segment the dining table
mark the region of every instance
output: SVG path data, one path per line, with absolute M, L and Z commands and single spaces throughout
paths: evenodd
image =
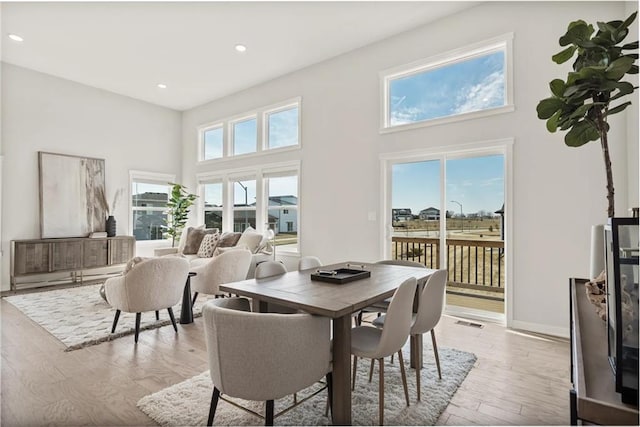
M 332 318 L 333 346 L 333 370 L 332 413 L 333 425 L 351 425 L 351 341 L 352 315 L 362 309 L 392 296 L 401 283 L 408 278 L 415 277 L 420 285 L 424 285 L 429 277 L 437 270 L 415 267 L 350 261 L 326 265 L 306 270 L 292 271 L 285 274 L 261 279 L 252 279 L 219 285 L 219 290 L 253 299 L 254 309 L 265 313 L 268 304 L 272 303 L 292 308 L 316 315 Z M 370 272 L 370 276 L 345 283 L 335 283 L 319 280 L 312 280 L 312 274 L 317 278 L 321 273 L 335 271 L 340 269 L 359 270 Z M 411 347 L 410 358 L 412 367 L 422 366 L 422 335 L 411 336 Z M 414 311 L 417 311 L 418 297 L 414 301 Z M 422 286 L 418 286 L 418 293 Z

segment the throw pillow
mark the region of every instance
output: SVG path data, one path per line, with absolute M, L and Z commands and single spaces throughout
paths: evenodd
M 224 232 L 220 237 L 217 247 L 219 248 L 224 247 L 230 247 L 235 246 L 240 238 L 242 233 L 238 232 Z
M 204 236 L 208 234 L 214 234 L 215 229 L 206 229 L 194 228 L 188 231 L 186 242 L 182 253 L 186 255 L 189 254 L 197 254 Z
M 203 258 L 208 258 L 212 257 L 220 236 L 218 232 L 213 234 L 208 234 L 203 237 L 200 247 L 197 253 L 198 257 Z
M 263 234 L 259 233 L 252 227 L 248 227 L 242 234 L 237 243 L 237 246 L 244 245 L 253 253 L 255 253 L 261 242 L 263 238 Z
M 187 237 L 190 231 L 194 229 L 205 229 L 205 225 L 204 224 L 196 227 L 188 227 L 184 228 L 180 236 L 178 247 L 178 252 L 182 254 L 187 241 Z

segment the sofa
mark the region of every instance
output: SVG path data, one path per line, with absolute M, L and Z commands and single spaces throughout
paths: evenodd
M 254 278 L 255 268 L 258 263 L 270 260 L 272 256 L 272 246 L 266 234 L 259 233 L 250 226 L 242 232 L 221 232 L 216 228 L 208 229 L 203 225 L 197 227 L 188 227 L 183 230 L 177 247 L 154 249 L 154 256 L 178 256 L 186 258 L 189 262 L 191 269 L 204 265 L 214 257 L 227 251 L 239 249 L 248 249 L 252 254 L 251 261 L 246 279 Z

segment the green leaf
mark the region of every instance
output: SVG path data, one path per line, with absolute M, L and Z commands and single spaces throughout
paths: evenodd
M 563 80 L 559 79 L 554 79 L 549 84 L 551 91 L 554 95 L 558 97 L 562 97 L 565 90 L 565 84 Z
M 623 50 L 634 50 L 639 48 L 639 44 L 638 41 L 636 41 L 624 45 L 620 48 Z
M 573 22 L 569 24 L 567 33 L 560 38 L 559 41 L 560 46 L 565 46 L 574 43 L 578 41 L 583 41 L 588 40 L 591 35 L 594 31 L 593 26 L 581 20 Z
M 548 99 L 541 100 L 536 108 L 538 114 L 538 118 L 545 120 L 550 118 L 557 111 L 562 109 L 564 105 L 565 105 L 563 101 L 557 98 L 546 98 Z
M 567 61 L 572 58 L 577 48 L 576 46 L 571 46 L 567 48 L 556 54 L 552 56 L 552 60 L 557 64 L 561 64 Z
M 618 26 L 618 30 L 620 30 L 628 28 L 631 24 L 635 20 L 637 15 L 637 11 L 633 13 L 622 23 L 622 24 Z
M 555 113 L 547 120 L 546 124 L 547 130 L 553 134 L 556 130 L 558 126 L 558 120 L 560 116 L 561 112 L 562 111 L 558 111 Z
M 630 102 L 626 102 L 624 103 L 609 110 L 608 109 L 607 116 L 612 115 L 618 113 L 622 111 L 632 103 Z
M 588 113 L 590 109 L 594 107 L 594 103 L 589 103 L 591 104 L 586 104 L 582 105 L 576 109 L 574 111 L 569 117 L 573 119 L 576 118 L 578 119 L 583 117 Z
M 633 93 L 634 89 L 634 87 L 631 83 L 627 82 L 616 82 L 618 83 L 616 87 L 619 91 L 609 99 L 612 101 L 626 95 Z
M 631 68 L 633 64 L 634 59 L 627 56 L 624 56 L 619 58 L 614 61 L 606 68 L 605 73 L 606 78 L 616 80 L 618 80 L 624 76 Z
M 565 136 L 565 141 L 566 145 L 573 147 L 578 147 L 583 145 L 591 141 L 599 140 L 600 135 L 598 131 L 590 122 L 586 121 L 578 121 Z
M 629 70 L 627 73 L 628 74 L 638 74 L 639 70 L 638 66 L 637 65 L 633 65 Z

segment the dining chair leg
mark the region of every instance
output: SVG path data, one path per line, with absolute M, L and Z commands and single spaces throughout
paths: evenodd
M 274 418 L 274 400 L 267 400 L 266 403 L 265 424 L 267 426 L 273 426 Z
M 173 307 L 168 307 L 167 310 L 169 314 L 175 332 L 179 332 L 178 331 L 174 314 L 172 308 Z
M 327 385 L 328 397 L 327 396 L 328 402 L 327 406 L 331 413 L 331 421 L 333 421 L 333 414 L 332 410 L 333 400 L 333 379 L 332 372 L 330 372 L 326 374 L 326 381 Z M 326 413 L 325 416 L 327 415 Z
M 356 390 L 355 389 L 356 374 L 357 368 L 357 356 L 354 355 L 353 360 L 353 372 L 352 377 L 353 375 L 352 382 L 352 391 Z
M 369 374 L 369 383 L 373 382 L 372 381 L 372 377 L 374 369 L 375 359 L 371 359 L 370 369 Z
M 437 348 L 435 333 L 433 329 L 431 331 L 431 335 L 434 353 L 437 368 L 439 377 L 439 379 L 442 379 L 441 373 L 441 369 L 440 365 L 439 356 Z
M 114 333 L 121 313 L 121 310 L 116 310 L 116 311 L 112 327 L 111 333 Z
M 211 401 L 209 413 L 208 417 L 207 426 L 211 426 L 213 425 L 213 421 L 217 407 L 218 402 L 220 393 L 216 386 L 214 387 Z
M 136 313 L 135 330 L 135 343 L 137 343 L 139 334 L 141 318 L 141 313 Z
M 195 292 L 192 300 L 192 310 L 194 306 L 198 295 L 198 292 Z M 217 298 L 218 296 L 216 295 L 215 297 Z
M 378 358 L 379 364 L 379 424 L 380 426 L 384 425 L 384 358 Z
M 415 371 L 416 369 L 416 379 L 417 397 L 417 401 L 421 401 L 421 366 L 416 366 Z
M 159 312 L 157 309 L 155 312 L 156 320 L 159 320 Z
M 400 367 L 402 380 L 405 396 L 407 407 L 410 406 L 409 396 L 408 389 L 407 381 L 406 377 L 406 373 L 403 359 L 402 350 L 398 350 L 398 356 Z

